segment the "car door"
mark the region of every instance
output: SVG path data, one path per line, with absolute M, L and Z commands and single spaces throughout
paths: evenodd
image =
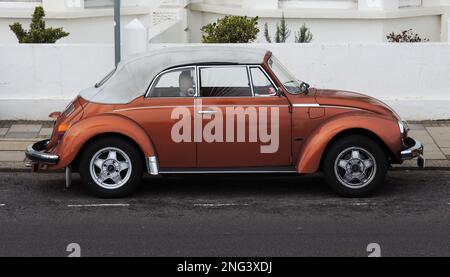
M 189 66 L 170 69 L 159 74 L 152 83 L 148 92 L 144 100 L 146 109 L 140 111 L 140 122 L 151 138 L 156 150 L 160 168 L 179 168 L 196 167 L 196 145 L 191 134 L 191 130 L 193 122 L 194 106 L 194 97 L 196 93 L 196 83 L 197 79 L 195 66 Z
M 217 168 L 286 166 L 291 165 L 291 115 L 289 111 L 289 102 L 285 97 L 277 95 L 274 84 L 260 66 L 234 65 L 208 65 L 198 67 L 199 93 L 195 105 L 196 136 L 197 146 L 197 166 L 201 168 L 215 167 Z

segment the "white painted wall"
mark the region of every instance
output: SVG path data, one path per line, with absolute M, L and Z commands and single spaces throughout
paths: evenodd
M 386 36 L 392 32 L 400 33 L 401 31 L 411 29 L 423 38 L 427 38 L 432 42 L 447 41 L 447 35 L 440 32 L 446 30 L 446 26 L 442 26 L 442 16 L 434 14 L 417 16 L 380 18 L 376 16 L 364 17 L 360 17 L 353 15 L 332 16 L 298 15 L 294 15 L 294 11 L 285 11 L 286 22 L 291 32 L 288 42 L 294 42 L 295 34 L 304 23 L 310 29 L 314 36 L 313 41 L 317 43 L 372 43 L 387 42 Z M 205 25 L 216 21 L 225 15 L 220 13 L 204 12 L 194 10 L 189 13 L 189 21 L 191 42 L 200 44 L 202 36 L 201 28 Z M 266 42 L 264 35 L 264 24 L 268 23 L 271 36 L 274 37 L 277 24 L 280 23 L 281 13 L 274 14 L 259 16 L 258 26 L 260 30 L 257 38 L 257 42 L 262 43 Z M 353 11 L 354 14 L 361 14 L 361 11 Z
M 114 23 L 111 11 L 100 15 L 87 16 L 87 15 L 64 18 L 57 18 L 53 17 L 45 19 L 47 26 L 52 27 L 63 27 L 65 31 L 70 32 L 69 36 L 56 41 L 63 44 L 70 43 L 114 43 Z M 21 17 L 17 18 L 0 16 L 0 43 L 5 43 L 18 44 L 18 41 L 14 33 L 10 30 L 9 25 L 15 22 L 20 22 L 27 31 L 29 29 L 30 19 Z M 137 12 L 129 15 L 123 15 L 121 19 L 122 28 L 136 18 L 143 22 L 145 26 L 149 26 L 150 19 L 148 13 L 147 15 Z
M 269 49 L 289 68 L 301 79 L 319 88 L 334 88 L 362 92 L 383 100 L 394 107 L 405 118 L 411 120 L 450 119 L 450 44 L 425 44 L 250 44 L 249 47 L 261 47 Z M 0 119 L 46 119 L 49 112 L 62 109 L 81 89 L 92 85 L 113 68 L 114 58 L 112 45 L 0 45 Z M 167 45 L 153 44 L 149 48 L 165 47 Z
M 81 89 L 91 86 L 114 68 L 114 53 L 112 45 L 60 45 L 56 44 L 44 45 L 23 44 L 19 45 L 0 45 L 0 120 L 9 119 L 48 119 L 47 116 L 50 112 L 60 110 L 66 106 L 69 100 L 75 97 Z

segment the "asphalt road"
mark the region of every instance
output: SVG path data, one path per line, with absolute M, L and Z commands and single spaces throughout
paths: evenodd
M 396 171 L 389 172 L 385 187 L 381 192 L 370 198 L 358 199 L 346 199 L 337 197 L 328 190 L 320 175 L 307 177 L 278 175 L 242 176 L 213 175 L 207 176 L 183 176 L 160 178 L 146 178 L 140 191 L 132 197 L 125 199 L 108 200 L 94 198 L 84 190 L 77 175 L 72 188 L 64 189 L 64 174 L 0 173 L 0 256 L 68 256 L 67 245 L 74 242 L 80 245 L 83 256 L 369 256 L 366 248 L 369 243 L 379 243 L 382 256 L 450 256 L 450 171 Z

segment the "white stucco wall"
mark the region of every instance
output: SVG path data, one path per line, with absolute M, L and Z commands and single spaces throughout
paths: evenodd
M 65 31 L 71 34 L 67 37 L 61 39 L 56 43 L 114 43 L 114 23 L 111 11 L 102 15 L 84 16 L 77 16 L 62 18 L 51 17 L 46 19 L 46 23 L 48 27 L 63 27 Z M 0 43 L 19 43 L 14 33 L 10 30 L 9 25 L 15 22 L 19 22 L 23 25 L 24 29 L 28 30 L 31 19 L 20 17 L 16 18 L 12 17 L 0 17 Z M 150 19 L 148 14 L 133 13 L 129 15 L 123 15 L 121 19 L 121 25 L 123 27 L 137 17 L 148 28 Z
M 24 45 L 0 45 L 0 120 L 7 119 L 48 119 L 47 115 L 52 111 L 60 110 L 66 106 L 69 100 L 73 98 L 82 88 L 89 87 L 104 76 L 114 68 L 114 53 L 112 45 L 57 45 Z
M 299 78 L 316 87 L 341 89 L 362 92 L 383 100 L 394 107 L 405 118 L 411 120 L 450 119 L 450 44 L 428 44 L 255 44 L 247 45 L 251 47 L 261 47 L 269 49 Z M 0 119 L 46 119 L 49 112 L 61 109 L 82 89 L 92 85 L 113 68 L 114 58 L 112 45 L 10 45 L 0 44 Z M 165 47 L 165 45 L 153 44 L 149 48 Z
M 296 15 L 286 13 L 286 22 L 291 32 L 288 42 L 294 42 L 295 34 L 304 23 L 310 29 L 314 36 L 313 41 L 317 43 L 376 43 L 388 41 L 386 37 L 391 32 L 399 33 L 404 30 L 412 29 L 423 38 L 427 38 L 432 42 L 446 41 L 445 26 L 441 26 L 443 21 L 441 15 L 426 15 L 406 17 L 401 17 L 377 18 L 377 16 L 363 17 L 344 15 L 341 19 L 338 16 L 322 17 L 298 15 L 296 19 Z M 189 15 L 190 34 L 191 42 L 196 43 L 201 42 L 202 34 L 200 30 L 204 25 L 214 22 L 226 15 L 222 14 L 209 12 L 203 12 L 192 10 Z M 263 43 L 267 42 L 264 36 L 264 24 L 268 23 L 270 33 L 273 40 L 277 25 L 280 21 L 281 13 L 276 16 L 270 15 L 259 16 L 258 26 L 260 30 L 256 42 Z

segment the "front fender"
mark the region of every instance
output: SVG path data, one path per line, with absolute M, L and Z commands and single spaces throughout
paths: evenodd
M 299 173 L 314 173 L 318 171 L 322 157 L 326 148 L 331 140 L 338 135 L 343 132 L 354 129 L 365 130 L 379 137 L 392 152 L 396 154 L 401 152 L 401 138 L 397 121 L 393 118 L 371 113 L 358 111 L 341 114 L 332 117 L 325 121 L 314 130 L 306 140 L 302 146 L 299 153 L 296 168 Z
M 145 130 L 132 120 L 123 116 L 119 115 L 106 114 L 87 118 L 79 121 L 73 125 L 68 129 L 60 143 L 56 147 L 54 152 L 60 156 L 60 158 L 57 164 L 51 167 L 51 169 L 57 169 L 65 167 L 71 164 L 85 143 L 95 136 L 108 133 L 116 133 L 128 137 L 138 144 L 145 156 L 146 157 L 155 156 L 155 150 L 152 142 Z

